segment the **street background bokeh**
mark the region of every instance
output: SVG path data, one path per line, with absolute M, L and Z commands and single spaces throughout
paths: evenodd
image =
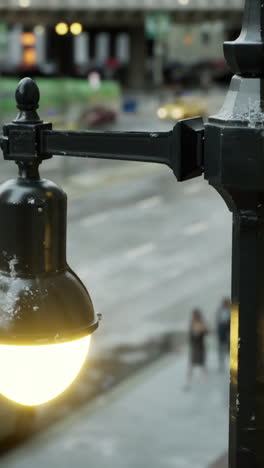
M 100 326 L 92 340 L 91 353 L 76 383 L 55 401 L 35 409 L 19 407 L 2 398 L 0 402 L 0 442 L 3 467 L 68 466 L 119 467 L 144 467 L 207 468 L 227 451 L 228 427 L 228 356 L 225 371 L 219 373 L 216 332 L 216 311 L 224 297 L 230 297 L 231 233 L 231 216 L 218 194 L 200 177 L 180 185 L 168 168 L 150 164 L 56 157 L 42 164 L 41 175 L 60 184 L 68 195 L 68 261 L 89 290 L 97 313 L 103 314 Z M 231 75 L 224 61 L 221 42 L 238 36 L 243 1 L 226 2 L 187 0 L 164 1 L 164 10 L 157 12 L 154 5 L 135 6 L 129 2 L 118 8 L 114 2 L 99 6 L 87 1 L 85 7 L 58 2 L 40 8 L 36 0 L 21 0 L 7 4 L 0 0 L 1 23 L 0 32 L 0 124 L 10 122 L 16 115 L 14 93 L 20 77 L 31 76 L 38 82 L 41 94 L 39 113 L 43 120 L 52 122 L 57 129 L 169 131 L 179 118 L 215 114 L 222 104 Z M 188 333 L 192 310 L 197 307 L 203 311 L 210 331 L 207 341 L 207 376 L 197 373 L 188 392 L 185 387 L 189 356 Z M 1 181 L 17 175 L 16 165 L 0 160 Z M 79 34 L 73 34 L 71 24 L 80 24 Z M 66 25 L 66 34 L 58 34 L 63 30 L 62 23 Z

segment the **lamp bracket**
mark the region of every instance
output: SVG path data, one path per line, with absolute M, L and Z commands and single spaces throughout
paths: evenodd
M 199 176 L 203 173 L 204 146 L 204 123 L 200 117 L 178 121 L 172 130 L 168 132 L 106 132 L 84 131 L 58 131 L 52 130 L 52 124 L 41 121 L 36 111 L 38 107 L 39 91 L 35 82 L 29 78 L 24 78 L 19 84 L 16 92 L 17 106 L 20 112 L 15 120 L 10 124 L 4 126 L 3 135 L 1 141 L 4 159 L 19 162 L 35 162 L 39 164 L 42 160 L 50 158 L 54 155 L 67 156 L 146 162 L 164 164 L 172 169 L 178 181 L 183 181 Z

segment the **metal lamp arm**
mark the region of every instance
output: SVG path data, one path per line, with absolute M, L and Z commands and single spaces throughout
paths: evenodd
M 103 132 L 81 131 L 59 131 L 47 130 L 43 132 L 41 151 L 46 154 L 92 158 L 147 162 L 154 163 L 165 164 L 173 170 L 178 180 L 185 180 L 202 174 L 203 170 L 203 139 L 204 129 L 203 122 L 201 118 L 179 121 L 170 132 Z
M 41 121 L 36 111 L 39 99 L 39 90 L 36 84 L 29 78 L 25 78 L 19 83 L 16 93 L 17 106 L 20 111 L 16 119 L 10 124 L 4 126 L 1 145 L 5 159 L 21 163 L 34 163 L 39 164 L 42 160 L 47 159 L 55 155 L 133 161 L 137 161 L 164 164 L 172 169 L 178 181 L 183 181 L 201 175 L 203 171 L 204 147 L 204 126 L 202 118 L 187 119 L 177 122 L 172 131 L 168 132 L 106 132 L 84 131 L 60 131 L 52 130 L 52 124 Z
M 42 147 L 43 152 L 54 155 L 68 156 L 72 156 L 84 158 L 114 159 L 138 161 L 164 164 L 171 167 L 171 154 L 173 151 L 173 132 L 154 133 L 136 132 L 110 132 L 76 131 L 59 131 L 53 130 L 43 132 Z

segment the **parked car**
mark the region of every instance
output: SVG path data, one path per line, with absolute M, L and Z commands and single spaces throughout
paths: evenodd
M 114 111 L 103 106 L 98 105 L 90 108 L 84 111 L 80 119 L 80 123 L 81 127 L 86 128 L 95 127 L 95 126 L 104 124 L 109 123 L 115 121 L 116 117 L 116 113 Z
M 212 64 L 210 60 L 199 60 L 192 63 L 189 70 L 190 80 L 194 86 L 198 86 L 202 88 L 203 89 L 208 89 L 210 86 L 212 82 L 213 78 L 213 69 Z
M 212 71 L 212 75 L 214 80 L 219 83 L 225 83 L 229 82 L 232 77 L 232 73 L 225 60 L 221 60 L 213 60 L 211 61 Z
M 196 97 L 192 96 L 186 96 L 184 97 L 176 98 L 175 100 L 164 105 L 160 107 L 157 111 L 157 116 L 162 120 L 176 120 L 198 116 L 206 115 L 207 110 L 205 105 L 201 98 Z
M 189 76 L 189 67 L 185 64 L 179 61 L 174 60 L 169 61 L 165 62 L 163 69 L 165 83 L 169 84 L 173 84 L 178 83 L 185 84 L 188 82 Z

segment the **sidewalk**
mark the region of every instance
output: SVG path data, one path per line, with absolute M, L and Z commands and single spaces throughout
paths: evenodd
M 219 459 L 212 465 L 211 466 L 210 468 L 228 468 L 228 456 L 226 455 L 224 456 L 223 456 Z
M 210 371 L 207 377 L 196 375 L 192 387 L 188 392 L 183 390 L 186 373 L 186 349 L 179 355 L 172 354 L 151 366 L 110 393 L 71 416 L 1 460 L 1 468 L 58 468 L 85 468 L 89 467 L 94 468 L 209 468 L 227 449 L 228 428 L 227 419 L 228 389 L 228 376 L 218 374 L 216 370 L 216 352 L 211 350 L 209 363 Z

